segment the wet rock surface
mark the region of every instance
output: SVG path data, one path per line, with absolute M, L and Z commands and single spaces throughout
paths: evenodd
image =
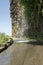
M 29 26 L 24 14 L 24 7 L 21 6 L 21 1 L 14 0 L 10 0 L 10 14 L 12 25 L 12 36 L 16 38 L 20 38 L 20 36 L 28 36 L 28 32 L 29 34 L 28 30 Z

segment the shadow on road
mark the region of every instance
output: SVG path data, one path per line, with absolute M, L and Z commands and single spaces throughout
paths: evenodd
M 8 41 L 5 45 L 4 43 L 4 46 L 1 50 L 0 48 L 0 53 L 4 51 L 14 43 L 15 42 L 11 39 L 9 43 Z M 2 44 L 2 46 L 3 46 L 3 45 Z
M 42 45 L 43 47 L 43 41 L 29 41 L 31 42 L 21 43 L 16 43 L 19 44 L 26 44 L 37 45 Z M 14 42 L 12 43 L 13 42 L 10 43 L 9 41 L 9 45 L 5 45 L 3 49 L 0 49 L 0 53 L 6 50 L 7 50 L 7 48 L 11 46 Z
M 38 45 L 42 45 L 43 47 L 43 41 L 29 41 L 31 42 L 27 42 L 27 44 Z
M 4 51 L 9 47 L 7 46 L 6 46 L 2 49 L 0 49 L 0 53 Z

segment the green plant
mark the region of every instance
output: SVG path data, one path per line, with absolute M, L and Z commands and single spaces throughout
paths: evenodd
M 0 44 L 4 43 L 4 42 L 9 40 L 10 36 L 6 35 L 5 33 L 1 33 L 0 36 Z

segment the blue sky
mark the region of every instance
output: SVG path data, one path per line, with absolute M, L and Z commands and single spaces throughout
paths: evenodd
M 11 35 L 11 23 L 10 12 L 9 7 L 10 9 L 9 0 L 0 0 L 0 32 L 5 32 L 7 35 Z

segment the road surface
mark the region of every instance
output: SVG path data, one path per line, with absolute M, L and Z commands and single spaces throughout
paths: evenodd
M 7 49 L 1 53 L 0 54 L 0 65 L 43 65 L 43 45 L 38 45 L 30 44 L 24 43 L 26 44 L 22 43 L 24 44 L 20 43 L 22 44 L 18 43 L 15 43 L 17 44 L 13 44 Z M 35 44 L 36 44 L 36 43 L 35 42 Z

